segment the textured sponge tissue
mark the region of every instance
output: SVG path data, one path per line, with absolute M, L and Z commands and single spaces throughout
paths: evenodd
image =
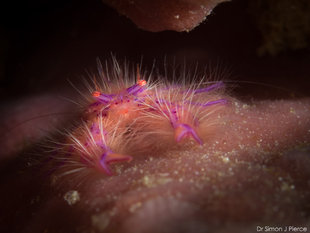
M 119 13 L 128 17 L 140 28 L 146 30 L 155 32 L 167 30 L 182 31 L 190 31 L 201 23 L 212 11 L 219 3 L 227 1 L 228 0 L 168 0 L 170 1 L 162 0 L 155 1 L 135 0 L 104 0 L 102 1 L 116 9 Z

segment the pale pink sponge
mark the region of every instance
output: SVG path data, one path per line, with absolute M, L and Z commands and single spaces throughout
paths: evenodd
M 223 96 L 224 82 L 203 82 L 203 79 L 199 84 L 191 83 L 187 84 L 185 80 L 181 80 L 181 85 L 176 82 L 171 84 L 164 80 L 152 81 L 152 76 L 142 77 L 138 67 L 137 72 L 132 72 L 131 79 L 127 68 L 121 70 L 117 63 L 112 72 L 105 72 L 100 67 L 100 77 L 94 78 L 92 85 L 88 84 L 90 93 L 85 96 L 87 100 L 82 116 L 82 122 L 68 134 L 67 142 L 62 150 L 85 165 L 92 167 L 109 175 L 113 174 L 110 168 L 111 163 L 130 161 L 136 156 L 147 154 L 156 154 L 164 147 L 191 141 L 196 142 L 198 146 L 208 141 L 208 133 L 219 123 L 218 112 L 226 106 L 228 101 Z

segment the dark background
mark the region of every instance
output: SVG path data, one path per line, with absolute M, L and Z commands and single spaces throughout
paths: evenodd
M 198 62 L 200 67 L 212 65 L 218 65 L 222 70 L 227 70 L 225 79 L 240 81 L 238 85 L 234 85 L 234 91 L 244 98 L 254 97 L 259 98 L 267 98 L 301 96 L 309 96 L 310 62 L 309 48 L 293 51 L 285 51 L 275 56 L 266 55 L 261 57 L 257 56 L 257 49 L 261 43 L 261 35 L 256 26 L 255 21 L 248 10 L 248 1 L 237 0 L 219 5 L 208 18 L 205 22 L 189 33 L 181 33 L 169 31 L 154 33 L 140 30 L 127 18 L 118 14 L 115 10 L 105 5 L 99 0 L 26 0 L 22 1 L 11 1 L 5 6 L 1 7 L 0 44 L 0 93 L 1 101 L 6 101 L 24 96 L 52 91 L 61 91 L 71 87 L 66 79 L 75 80 L 87 75 L 85 70 L 92 71 L 96 69 L 96 58 L 103 60 L 110 58 L 112 52 L 117 58 L 129 60 L 134 63 L 138 63 L 143 55 L 143 67 L 150 69 L 155 58 L 160 68 L 166 56 L 168 61 L 175 59 L 177 63 L 183 63 L 184 58 L 189 65 Z M 243 81 L 255 82 L 249 85 Z M 265 83 L 266 86 L 258 83 Z

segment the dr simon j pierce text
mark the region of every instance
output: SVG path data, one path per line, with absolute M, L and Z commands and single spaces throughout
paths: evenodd
M 307 227 L 303 227 L 289 226 L 257 226 L 256 228 L 257 232 L 308 232 L 308 231 Z

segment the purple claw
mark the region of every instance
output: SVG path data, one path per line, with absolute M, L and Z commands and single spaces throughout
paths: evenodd
M 226 104 L 227 102 L 227 100 L 225 99 L 218 99 L 220 100 L 210 101 L 206 103 L 198 103 L 186 101 L 185 103 L 187 104 L 191 104 L 192 105 L 206 107 L 211 106 L 217 104 Z
M 227 100 L 225 99 L 218 99 L 220 100 L 211 101 L 201 105 L 201 106 L 205 107 L 217 104 L 226 104 L 227 102 Z
M 203 144 L 202 141 L 197 134 L 193 128 L 186 124 L 177 124 L 175 127 L 175 138 L 177 142 L 181 141 L 184 137 L 190 135 L 197 143 L 201 145 Z
M 218 82 L 208 87 L 195 90 L 194 93 L 194 94 L 198 94 L 204 92 L 208 92 L 212 90 L 221 88 L 225 85 L 224 84 L 223 82 Z
M 108 167 L 107 163 L 106 162 L 106 158 L 108 154 L 108 152 L 106 152 L 103 154 L 102 155 L 100 159 L 100 163 L 101 167 L 104 171 L 105 172 L 107 173 L 105 174 L 112 175 L 112 173 Z
M 132 157 L 131 156 L 114 153 L 112 151 L 108 150 L 104 153 L 103 153 L 100 159 L 100 163 L 101 167 L 108 175 L 112 175 L 112 173 L 108 167 L 109 164 L 112 163 L 126 161 L 131 161 L 132 159 Z

